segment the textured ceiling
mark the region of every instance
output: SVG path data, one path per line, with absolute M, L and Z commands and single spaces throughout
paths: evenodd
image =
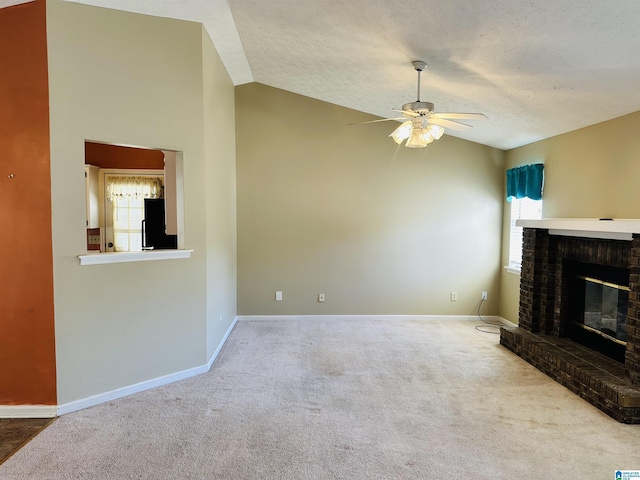
M 0 0 L 0 8 L 9 7 L 7 6 L 12 6 L 24 3 L 27 3 L 33 0 Z
M 468 122 L 475 128 L 463 133 L 446 130 L 449 134 L 505 150 L 640 110 L 640 3 L 636 0 L 597 1 L 589 0 L 484 0 L 480 2 L 460 0 L 76 0 L 82 3 L 204 23 L 235 85 L 257 82 L 383 117 L 397 116 L 392 110 L 416 99 L 416 75 L 410 62 L 419 58 L 429 64 L 422 77 L 422 101 L 433 101 L 438 112 L 482 112 L 489 120 Z

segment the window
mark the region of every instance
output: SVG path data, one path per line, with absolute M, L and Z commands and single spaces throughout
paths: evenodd
M 509 260 L 508 269 L 521 270 L 522 257 L 523 235 L 523 228 L 516 226 L 516 220 L 525 219 L 542 219 L 542 200 L 533 200 L 527 197 L 519 199 L 512 199 L 511 204 L 510 231 Z
M 163 175 L 122 174 L 118 175 L 105 174 L 105 214 L 106 220 L 105 227 L 107 246 L 107 251 L 123 252 L 142 251 L 142 223 L 145 218 L 145 211 L 144 200 L 148 198 L 153 199 L 163 198 Z
M 542 218 L 542 196 L 544 180 L 544 163 L 540 163 L 512 168 L 506 171 L 506 199 L 511 202 L 510 229 L 509 260 L 508 269 L 514 273 L 520 272 L 522 263 L 523 231 L 522 227 L 516 226 L 517 220 L 536 220 Z

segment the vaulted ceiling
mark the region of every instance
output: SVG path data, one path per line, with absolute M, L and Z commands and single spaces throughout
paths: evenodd
M 417 76 L 410 61 L 423 59 L 428 65 L 422 76 L 421 100 L 433 102 L 438 112 L 482 112 L 488 120 L 466 122 L 474 126 L 464 133 L 447 130 L 447 134 L 503 149 L 509 149 L 640 110 L 640 3 L 636 0 L 597 1 L 591 0 L 447 0 L 72 0 L 80 3 L 204 23 L 235 85 L 253 81 L 383 117 L 397 117 L 393 109 L 416 100 Z M 0 7 L 22 1 L 0 0 Z M 390 122 L 389 132 L 397 126 Z

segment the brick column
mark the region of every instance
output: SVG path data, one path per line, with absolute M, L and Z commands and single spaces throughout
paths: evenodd
M 627 319 L 627 345 L 625 357 L 625 370 L 634 385 L 640 385 L 640 236 L 634 234 L 629 255 L 630 285 Z
M 524 228 L 523 235 L 523 251 L 520 287 L 519 326 L 524 329 L 533 333 L 551 333 L 553 326 L 554 309 L 556 257 L 555 250 L 555 239 L 550 239 L 547 230 L 539 229 Z
M 541 288 L 540 329 L 542 333 L 549 334 L 553 333 L 555 305 L 556 288 L 557 250 L 557 237 L 548 235 L 548 231 L 543 231 L 544 235 L 540 254 L 541 258 L 540 263 Z
M 566 302 L 563 302 L 563 297 L 566 293 L 568 288 L 568 280 L 564 274 L 562 256 L 561 252 L 557 252 L 556 257 L 556 271 L 555 293 L 554 304 L 553 325 L 552 332 L 554 336 L 563 337 L 565 336 L 567 322 L 568 310 Z

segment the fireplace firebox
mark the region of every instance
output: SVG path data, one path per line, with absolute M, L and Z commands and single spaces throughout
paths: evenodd
M 567 275 L 567 291 L 563 293 L 567 307 L 566 332 L 568 338 L 624 364 L 627 341 L 627 321 L 629 289 L 629 270 L 583 263 L 566 261 L 563 267 L 563 275 Z
M 502 328 L 500 343 L 618 421 L 626 423 L 640 423 L 640 221 L 584 221 L 540 220 L 523 222 L 523 256 L 520 283 L 519 326 Z

